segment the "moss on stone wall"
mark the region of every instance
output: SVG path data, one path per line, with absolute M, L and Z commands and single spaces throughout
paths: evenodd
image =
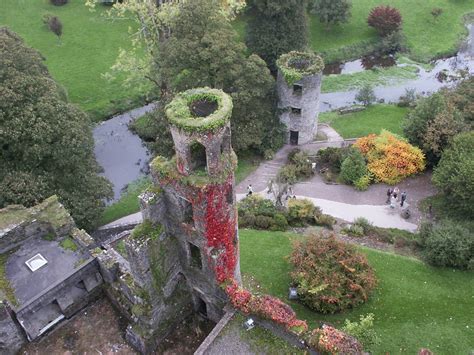
M 291 52 L 281 55 L 276 63 L 278 68 L 281 72 L 286 82 L 290 86 L 302 79 L 306 76 L 318 74 L 324 69 L 324 62 L 322 58 L 314 53 L 310 52 L 305 52 L 291 51 Z
M 144 220 L 141 224 L 137 225 L 132 231 L 131 236 L 134 240 L 143 242 L 149 239 L 154 240 L 158 239 L 162 232 L 163 228 L 161 224 L 153 224 L 148 220 Z
M 230 119 L 232 112 L 233 105 L 230 96 L 219 89 L 201 88 L 191 89 L 178 94 L 166 108 L 166 115 L 170 123 L 175 126 L 189 132 L 204 132 L 213 131 L 224 126 Z M 189 106 L 193 103 L 200 100 L 205 100 L 217 103 L 217 109 L 206 117 L 194 117 Z

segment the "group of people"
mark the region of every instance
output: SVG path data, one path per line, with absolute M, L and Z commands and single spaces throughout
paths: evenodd
M 400 191 L 398 187 L 396 187 L 392 190 L 390 187 L 387 191 L 387 199 L 386 203 L 389 204 L 391 208 L 395 208 L 396 204 L 400 201 L 400 206 L 403 207 L 405 203 L 407 196 L 407 195 L 406 191 L 403 191 L 400 195 Z

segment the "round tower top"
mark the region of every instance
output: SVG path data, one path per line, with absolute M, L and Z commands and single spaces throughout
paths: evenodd
M 166 107 L 166 115 L 170 124 L 189 132 L 204 132 L 213 131 L 226 125 L 231 118 L 233 105 L 231 97 L 221 90 L 205 87 L 192 89 L 179 93 Z
M 281 55 L 276 63 L 278 68 L 279 69 L 288 85 L 292 85 L 303 78 L 303 77 L 318 74 L 324 69 L 324 61 L 320 56 L 312 52 L 307 52 L 291 51 L 291 52 Z

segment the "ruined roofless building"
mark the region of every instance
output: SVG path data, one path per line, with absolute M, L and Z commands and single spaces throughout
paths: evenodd
M 197 88 L 178 94 L 165 110 L 175 145 L 176 156 L 170 160 L 158 156 L 151 164 L 153 187 L 140 196 L 140 201 L 144 222 L 136 228 L 125 241 L 129 270 L 114 285 L 116 298 L 125 299 L 119 294 L 129 294 L 121 309 L 132 309 L 132 321 L 127 330 L 126 339 L 142 353 L 150 353 L 175 325 L 193 310 L 216 322 L 223 316 L 228 297 L 221 285 L 228 280 L 240 280 L 240 276 L 234 172 L 238 160 L 231 146 L 230 118 L 232 113 L 232 101 L 230 96 L 219 90 L 204 88 Z M 122 281 L 128 279 L 128 286 Z
M 278 72 L 277 81 L 278 105 L 280 120 L 287 128 L 287 142 L 293 145 L 304 144 L 313 141 L 317 131 L 317 126 L 319 113 L 322 72 L 324 65 L 322 58 L 313 53 L 292 51 L 281 56 L 277 61 Z

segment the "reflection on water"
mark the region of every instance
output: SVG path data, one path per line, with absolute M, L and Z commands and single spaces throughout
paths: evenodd
M 326 65 L 323 72 L 324 75 L 339 74 L 350 74 L 372 69 L 377 68 L 383 68 L 390 67 L 396 65 L 396 61 L 394 57 L 390 55 L 391 56 L 368 56 L 361 59 L 356 60 L 343 63 L 339 62 Z

